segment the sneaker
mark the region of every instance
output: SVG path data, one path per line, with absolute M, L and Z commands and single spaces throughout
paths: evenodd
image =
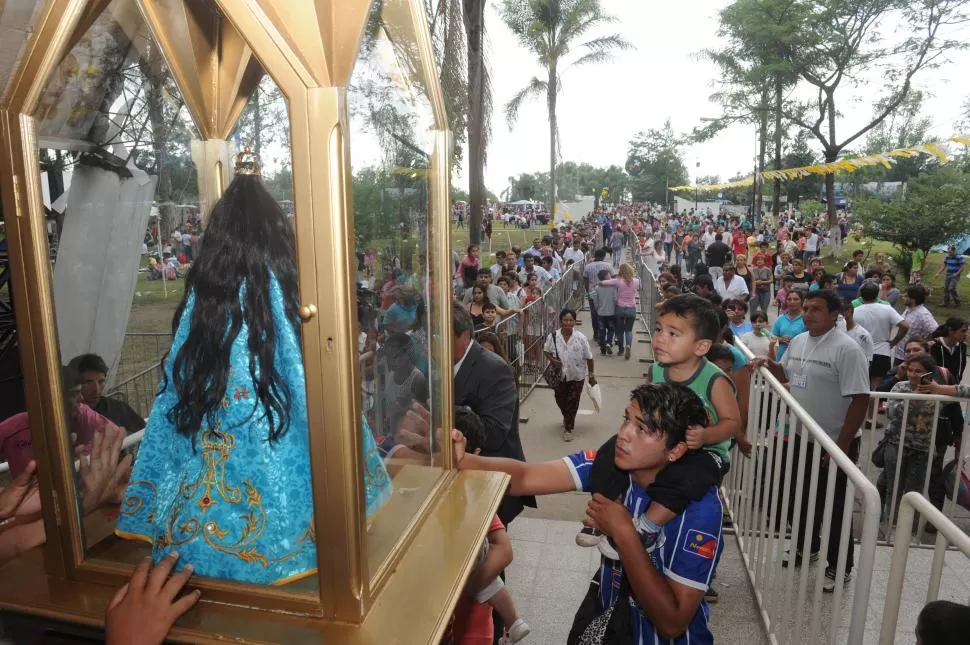
M 626 347 L 624 356 L 625 360 L 629 360 L 631 356 L 631 351 L 630 347 Z
M 658 531 L 649 530 L 643 525 L 646 521 L 645 515 L 641 515 L 634 523 L 642 545 L 648 554 L 652 553 L 664 545 L 665 541 L 665 534 L 662 528 Z
M 607 347 L 606 352 L 607 354 L 611 356 L 613 355 L 613 351 L 612 347 Z
M 704 599 L 708 604 L 714 604 L 718 602 L 719 596 L 718 592 L 712 587 L 708 587 L 707 591 L 705 592 Z
M 506 632 L 505 636 L 506 642 L 512 644 L 520 642 L 531 633 L 531 628 L 522 618 L 518 618 Z
M 825 578 L 822 589 L 826 593 L 833 593 L 836 585 L 836 569 L 830 566 L 825 569 Z M 851 580 L 851 571 L 846 571 L 843 577 L 843 584 L 848 584 Z
M 576 534 L 575 539 L 576 544 L 580 546 L 589 548 L 597 546 L 603 534 L 597 529 L 585 526 Z
M 563 430 L 562 435 L 562 440 L 565 442 L 570 442 L 573 440 L 572 431 L 570 430 Z
M 804 563 L 803 551 L 797 550 L 794 560 L 794 567 L 801 567 Z M 787 568 L 791 565 L 792 561 L 791 553 L 790 549 L 786 549 L 785 555 L 782 561 L 782 566 Z M 808 560 L 810 564 L 818 561 L 820 552 L 816 551 L 810 554 Z
M 620 558 L 615 546 L 607 535 L 602 535 L 600 540 L 597 544 L 597 547 L 603 556 L 612 560 L 619 560 Z

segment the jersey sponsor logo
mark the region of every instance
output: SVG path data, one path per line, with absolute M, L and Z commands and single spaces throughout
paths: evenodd
M 597 450 L 584 450 L 583 453 L 584 458 L 588 461 L 594 461 L 597 454 Z
M 713 535 L 697 530 L 691 529 L 687 533 L 683 548 L 683 550 L 703 558 L 713 560 L 716 554 L 718 539 Z

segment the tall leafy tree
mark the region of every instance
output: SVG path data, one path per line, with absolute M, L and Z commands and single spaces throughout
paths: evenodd
M 801 27 L 803 37 L 789 53 L 789 60 L 800 79 L 815 91 L 815 99 L 796 106 L 788 114 L 792 121 L 810 132 L 821 145 L 826 163 L 836 161 L 845 149 L 878 126 L 901 106 L 913 90 L 913 79 L 921 72 L 939 65 L 950 51 L 966 48 L 968 43 L 953 38 L 955 27 L 970 20 L 967 10 L 970 0 L 922 0 L 916 3 L 897 0 L 821 0 L 807 5 L 809 12 Z M 881 96 L 875 103 L 880 106 L 860 128 L 848 135 L 838 133 L 838 124 L 844 110 L 844 96 L 853 92 L 864 72 L 879 68 L 886 85 Z M 825 185 L 829 223 L 835 225 L 835 175 L 827 175 Z M 894 27 L 892 38 L 888 35 L 890 25 Z
M 638 133 L 629 141 L 626 169 L 630 176 L 629 187 L 634 201 L 646 201 L 668 204 L 668 187 L 689 184 L 689 174 L 679 151 L 680 141 L 674 132 L 669 118 L 665 123 L 663 129 L 652 129 Z
M 528 99 L 545 96 L 548 113 L 550 166 L 548 203 L 554 208 L 556 197 L 556 171 L 559 143 L 557 112 L 557 99 L 562 86 L 561 71 L 574 66 L 603 63 L 611 60 L 614 52 L 633 48 L 619 33 L 588 38 L 589 34 L 616 21 L 615 17 L 605 12 L 598 0 L 503 0 L 502 17 L 521 45 L 535 55 L 544 72 L 544 78 L 535 77 L 505 105 L 505 115 L 510 128 L 515 124 L 521 105 Z M 578 51 L 578 57 L 571 56 Z
M 853 203 L 853 212 L 865 226 L 866 233 L 874 238 L 889 241 L 899 250 L 900 268 L 908 278 L 910 264 L 909 259 L 912 250 L 919 249 L 927 252 L 936 245 L 947 242 L 966 232 L 967 214 L 970 210 L 970 174 L 954 165 L 948 165 L 931 169 L 910 181 L 905 194 L 899 193 L 889 202 L 873 197 L 858 199 Z
M 773 142 L 773 168 L 780 169 L 786 121 L 783 116 L 788 92 L 798 80 L 791 66 L 789 53 L 801 37 L 801 24 L 806 12 L 805 4 L 796 0 L 736 0 L 720 12 L 719 32 L 726 44 L 720 50 L 708 50 L 702 53 L 721 69 L 718 90 L 711 98 L 723 106 L 724 116 L 695 131 L 695 137 L 704 140 L 733 122 L 755 123 L 758 128 L 758 172 L 764 172 L 769 136 Z M 773 186 L 772 212 L 777 214 L 780 209 L 781 182 L 776 180 Z M 762 190 L 759 184 L 756 191 L 756 217 L 762 209 Z

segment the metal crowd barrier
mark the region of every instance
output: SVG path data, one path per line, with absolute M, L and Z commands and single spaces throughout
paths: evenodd
M 954 397 L 918 393 L 871 392 L 872 404 L 863 433 L 862 449 L 859 465 L 869 480 L 875 483 L 881 497 L 881 528 L 879 545 L 891 545 L 894 534 L 893 525 L 902 526 L 902 520 L 895 520 L 899 500 L 904 494 L 918 489 L 907 488 L 908 474 L 920 482 L 918 492 L 929 499 L 951 521 L 970 524 L 970 514 L 956 503 L 960 479 L 960 468 L 954 468 L 951 495 L 946 499 L 943 469 L 946 462 L 955 459 L 957 464 L 962 464 L 967 455 L 966 442 L 959 441 L 961 449 L 959 455 L 951 446 L 936 446 L 942 409 L 946 408 L 949 415 L 967 401 Z M 905 440 L 910 427 L 910 408 L 913 403 L 933 403 L 932 423 L 929 432 L 929 450 L 921 451 L 905 448 Z M 891 469 L 887 460 L 884 468 L 878 467 L 871 460 L 874 450 L 885 434 L 891 431 L 896 438 L 895 446 L 890 448 L 897 456 Z M 903 408 L 899 431 L 892 430 L 887 423 L 879 426 L 878 405 L 883 402 L 890 404 L 900 402 Z M 925 520 L 921 514 L 914 532 L 921 543 L 925 536 Z M 967 425 L 965 417 L 961 430 Z
M 495 326 L 476 331 L 491 331 L 496 333 L 503 345 L 507 359 L 516 378 L 519 403 L 523 402 L 540 383 L 547 361 L 542 349 L 548 335 L 559 327 L 558 320 L 559 312 L 566 308 L 579 310 L 584 301 L 583 276 L 585 260 L 573 264 L 541 297 L 522 308 L 519 312 L 500 321 Z
M 632 256 L 636 274 L 640 281 L 639 298 L 641 320 L 645 326 L 648 334 L 652 336 L 655 330 L 657 305 L 660 301 L 660 293 L 656 278 L 653 273 L 642 260 L 638 243 L 635 241 L 628 247 Z
M 898 620 L 909 553 L 910 542 L 909 528 L 918 510 L 920 516 L 936 528 L 937 537 L 926 596 L 926 603 L 936 600 L 940 591 L 943 570 L 948 544 L 953 546 L 970 560 L 970 537 L 954 524 L 925 497 L 917 492 L 908 492 L 902 498 L 899 509 L 899 521 L 896 531 L 896 538 L 892 553 L 892 560 L 887 587 L 879 640 L 879 645 L 893 645 L 896 641 Z M 912 641 L 912 631 L 906 630 L 906 638 Z
M 734 450 L 731 467 L 723 482 L 724 503 L 733 522 L 742 556 L 768 636 L 778 643 L 861 643 L 864 635 L 879 523 L 880 498 L 874 485 L 767 369 L 761 367 L 752 373 L 747 434 L 754 447 L 750 460 Z M 849 549 L 855 547 L 851 527 L 856 503 L 863 509 L 861 539 L 851 582 L 842 585 Z M 822 595 L 830 540 L 837 540 L 834 593 Z M 793 560 L 797 550 L 806 554 L 801 566 L 785 566 L 786 546 Z M 812 535 L 818 534 L 820 542 L 817 561 L 811 562 Z M 849 628 L 840 627 L 843 609 L 849 609 Z M 754 355 L 740 342 L 737 346 L 751 359 Z M 844 593 L 848 584 L 855 585 L 852 595 Z M 844 494 L 836 496 L 837 478 L 839 487 L 844 486 Z

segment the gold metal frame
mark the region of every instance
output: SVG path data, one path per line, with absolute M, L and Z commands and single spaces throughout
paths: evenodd
M 442 476 L 378 571 L 368 571 L 364 551 L 365 523 L 360 432 L 322 430 L 360 427 L 359 371 L 355 329 L 356 320 L 347 89 L 372 0 L 213 0 L 224 20 L 196 0 L 136 0 L 170 67 L 204 139 L 226 139 L 264 69 L 271 74 L 288 101 L 291 126 L 294 196 L 296 219 L 301 302 L 329 304 L 304 324 L 303 336 L 308 398 L 311 460 L 318 557 L 319 599 L 281 589 L 210 580 L 200 581 L 208 599 L 325 617 L 358 625 L 376 601 L 428 512 L 448 487 L 456 482 L 448 449 L 441 453 Z M 109 3 L 105 0 L 47 0 L 0 111 L 0 181 L 11 256 L 20 258 L 11 268 L 27 403 L 33 426 L 51 429 L 33 436 L 35 456 L 44 467 L 39 474 L 46 532 L 45 565 L 50 575 L 117 586 L 128 571 L 125 566 L 85 559 L 61 396 L 51 395 L 60 391 L 59 356 L 43 211 L 33 113 L 40 94 L 55 67 Z M 432 362 L 444 368 L 436 384 L 442 402 L 440 434 L 446 443 L 452 422 L 450 276 L 450 161 L 452 145 L 421 0 L 388 0 L 389 10 L 410 21 L 417 38 L 421 75 L 433 111 L 436 131 L 430 180 L 431 221 L 428 251 L 432 275 Z M 201 183 L 217 197 L 225 183 L 224 167 L 200 168 Z

